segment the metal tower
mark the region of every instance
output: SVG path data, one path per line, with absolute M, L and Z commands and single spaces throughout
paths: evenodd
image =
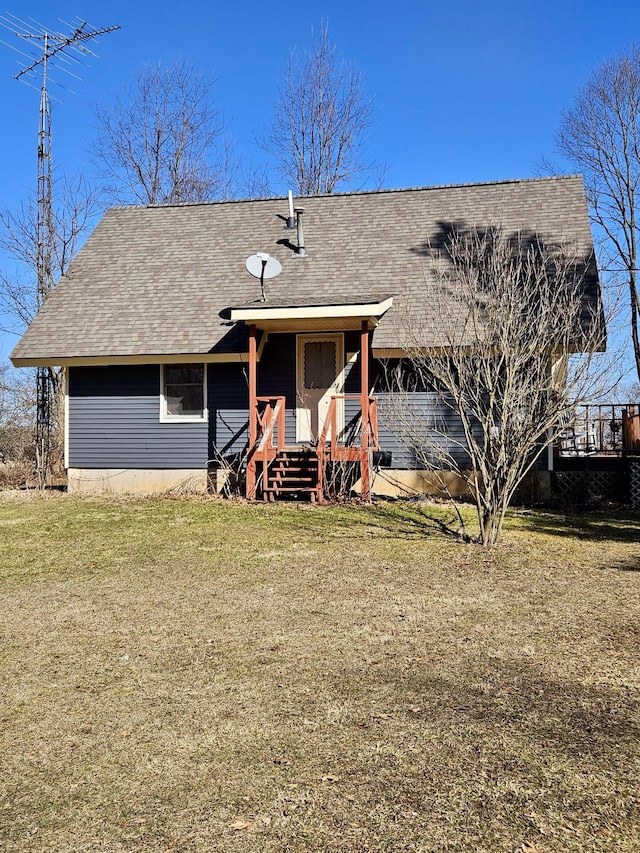
M 78 76 L 69 69 L 89 56 L 97 56 L 86 44 L 96 40 L 98 36 L 118 30 L 118 25 L 95 30 L 84 20 L 72 25 L 60 21 L 72 30 L 69 34 L 50 31 L 31 19 L 26 22 L 11 15 L 7 17 L 0 16 L 0 23 L 20 38 L 37 47 L 38 51 L 27 54 L 11 45 L 7 45 L 31 61 L 13 77 L 37 88 L 31 81 L 41 73 L 37 156 L 38 167 L 37 178 L 36 263 L 37 283 L 35 308 L 40 309 L 55 285 L 52 275 L 52 257 L 55 238 L 52 209 L 51 110 L 49 91 L 49 68 L 52 67 L 79 80 Z M 48 479 L 51 441 L 52 408 L 57 382 L 57 378 L 51 369 L 39 367 L 37 371 L 36 461 L 39 487 L 44 489 Z

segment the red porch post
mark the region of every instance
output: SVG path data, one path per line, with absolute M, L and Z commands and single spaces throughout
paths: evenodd
M 361 329 L 360 359 L 361 363 L 361 402 L 362 424 L 361 436 L 362 446 L 361 469 L 361 496 L 363 500 L 370 501 L 370 477 L 369 454 L 370 433 L 369 412 L 369 336 L 368 321 L 363 319 Z
M 255 499 L 256 491 L 256 463 L 253 457 L 257 436 L 257 359 L 256 336 L 256 327 L 253 323 L 249 328 L 249 445 L 249 451 L 246 475 L 246 499 Z

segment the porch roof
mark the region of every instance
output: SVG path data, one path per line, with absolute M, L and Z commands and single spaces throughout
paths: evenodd
M 364 303 L 283 305 L 276 305 L 261 302 L 230 309 L 230 321 L 241 322 L 266 331 L 326 331 L 360 329 L 364 321 L 370 329 L 376 328 L 384 314 L 390 309 L 393 303 L 393 296 L 384 300 Z

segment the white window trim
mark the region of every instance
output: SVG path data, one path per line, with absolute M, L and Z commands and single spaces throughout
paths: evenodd
M 186 363 L 204 367 L 203 378 L 203 416 L 185 415 L 172 415 L 167 412 L 167 404 L 165 392 L 165 364 L 160 364 L 160 408 L 159 421 L 165 423 L 199 423 L 208 422 L 208 399 L 207 395 L 208 379 L 208 367 L 207 363 L 197 362 L 183 362 Z

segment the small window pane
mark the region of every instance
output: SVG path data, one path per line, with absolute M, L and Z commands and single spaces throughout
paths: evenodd
M 336 366 L 336 345 L 334 341 L 322 341 L 305 343 L 304 372 L 304 389 L 320 389 L 329 388 L 335 380 Z
M 173 365 L 165 367 L 165 381 L 166 385 L 179 384 L 202 384 L 204 377 L 204 367 L 196 365 Z
M 204 417 L 204 367 L 196 365 L 173 365 L 165 367 L 164 375 L 165 381 L 164 393 L 166 402 L 166 412 L 168 416 Z

